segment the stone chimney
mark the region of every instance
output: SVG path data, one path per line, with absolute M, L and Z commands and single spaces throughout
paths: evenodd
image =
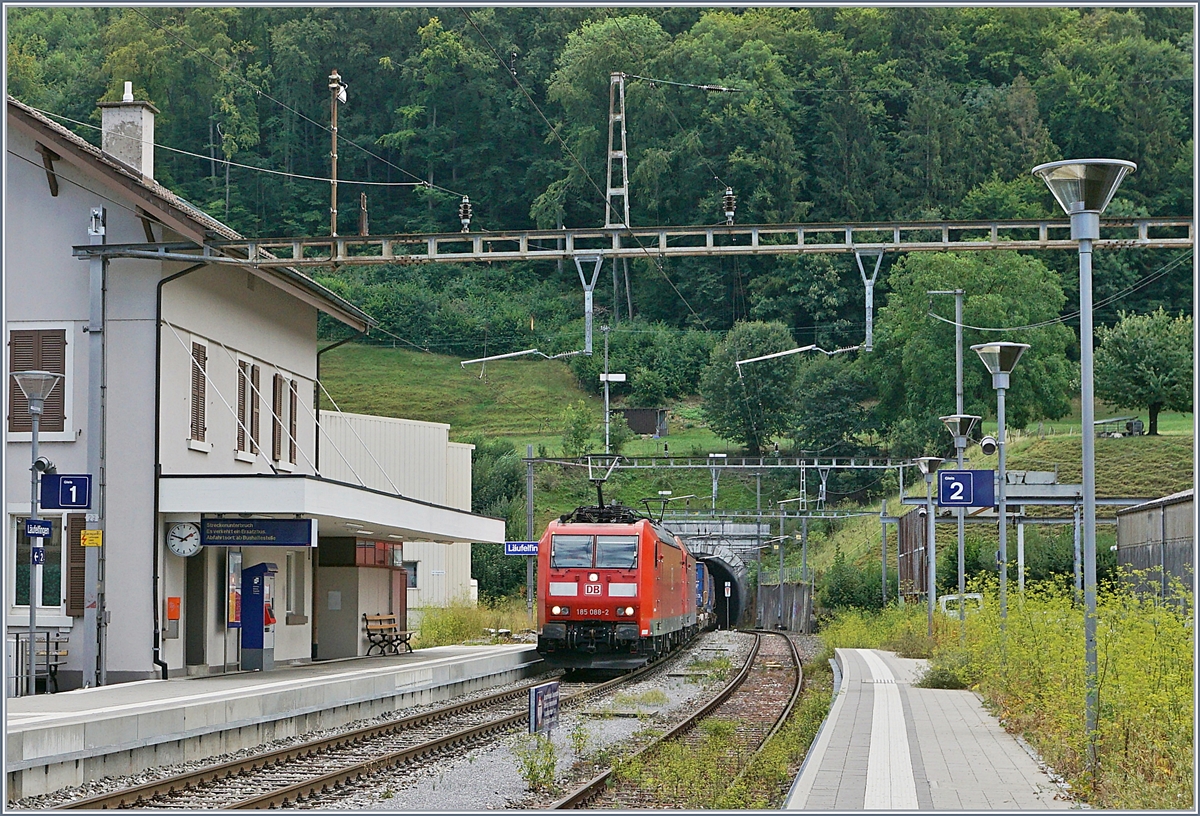
M 149 101 L 137 101 L 133 99 L 132 82 L 126 81 L 124 85 L 124 96 L 121 102 L 102 102 L 98 104 L 102 111 L 102 151 L 139 173 L 147 180 L 152 180 L 154 173 L 154 129 L 155 115 L 159 112 Z

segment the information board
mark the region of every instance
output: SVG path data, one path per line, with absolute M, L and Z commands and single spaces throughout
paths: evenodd
M 529 691 L 529 730 L 531 734 L 547 732 L 557 725 L 559 705 L 559 682 L 555 681 L 533 687 Z

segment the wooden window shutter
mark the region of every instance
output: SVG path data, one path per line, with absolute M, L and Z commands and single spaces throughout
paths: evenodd
M 289 453 L 288 462 L 295 464 L 297 457 L 297 426 L 298 394 L 296 381 L 294 379 L 289 382 L 289 410 L 288 414 L 289 418 Z
M 246 432 L 247 414 L 247 373 L 248 363 L 239 361 L 238 366 L 237 401 L 237 451 L 245 451 L 247 436 Z
M 66 607 L 67 615 L 73 617 L 82 617 L 84 613 L 84 601 L 86 589 L 85 580 L 85 568 L 86 550 L 81 544 L 81 534 L 86 526 L 86 514 L 68 514 L 66 528 L 67 572 L 67 588 Z
M 282 421 L 283 399 L 283 377 L 276 372 L 273 376 L 272 389 L 272 460 L 277 461 L 281 460 L 282 450 L 282 436 L 283 428 Z
M 65 375 L 66 332 L 62 329 L 43 330 L 15 330 L 10 333 L 9 346 L 9 371 L 42 370 Z M 62 432 L 65 428 L 65 396 L 67 384 L 65 379 L 58 382 L 46 401 L 39 425 L 39 432 Z M 10 372 L 9 385 L 9 408 L 8 427 L 10 432 L 32 432 L 32 422 L 28 409 L 28 402 Z
M 251 367 L 251 392 L 250 397 L 251 401 L 250 424 L 251 452 L 257 454 L 259 450 L 260 406 L 260 367 L 254 363 Z
M 206 428 L 206 382 L 205 375 L 207 350 L 204 345 L 193 342 L 192 347 L 191 396 L 191 439 L 198 441 L 204 441 Z
M 65 375 L 66 338 L 64 330 L 43 330 L 38 332 L 38 342 L 40 354 L 39 369 Z M 64 431 L 66 382 L 65 378 L 58 382 L 45 401 L 44 410 L 39 425 L 40 432 L 60 432 Z

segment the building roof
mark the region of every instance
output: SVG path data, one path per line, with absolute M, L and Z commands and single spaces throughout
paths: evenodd
M 1117 514 L 1119 516 L 1142 511 L 1162 506 L 1163 507 L 1176 504 L 1188 502 L 1194 500 L 1194 489 L 1188 489 L 1170 495 L 1130 507 L 1119 510 Z
M 7 99 L 9 124 L 46 146 L 87 175 L 108 186 L 117 188 L 136 201 L 138 209 L 151 219 L 200 245 L 211 239 L 239 240 L 244 238 L 234 230 L 186 201 L 153 179 L 144 176 L 58 123 L 10 95 Z M 296 269 L 286 268 L 253 269 L 255 274 L 353 328 L 364 331 L 378 323 L 356 306 Z

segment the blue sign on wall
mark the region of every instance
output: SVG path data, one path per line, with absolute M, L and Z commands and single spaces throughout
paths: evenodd
M 995 472 L 991 470 L 944 470 L 938 472 L 938 505 L 942 507 L 995 507 Z
M 316 547 L 316 520 L 309 519 L 201 518 L 201 544 L 205 546 L 263 546 Z
M 505 555 L 530 556 L 536 556 L 538 553 L 538 541 L 505 541 L 504 548 Z
M 32 564 L 45 564 L 45 548 L 40 546 L 36 546 L 31 549 L 31 560 Z
M 47 538 L 52 536 L 52 521 L 41 519 L 27 519 L 25 523 L 25 532 L 27 537 L 32 538 Z
M 87 474 L 72 475 L 60 474 L 42 474 L 40 481 L 40 504 L 43 509 L 90 509 L 91 476 Z

